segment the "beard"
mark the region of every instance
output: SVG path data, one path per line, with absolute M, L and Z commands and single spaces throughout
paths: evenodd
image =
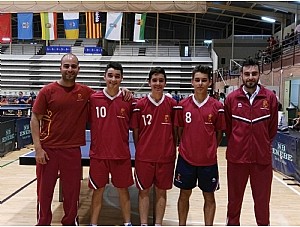
M 243 81 L 244 86 L 247 88 L 252 89 L 250 88 L 254 88 L 258 85 L 258 81 Z

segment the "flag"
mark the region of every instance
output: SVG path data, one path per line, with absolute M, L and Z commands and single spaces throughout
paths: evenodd
M 102 38 L 102 34 L 100 18 L 100 13 L 98 12 L 86 12 L 86 38 Z
M 18 39 L 33 39 L 33 13 L 19 13 L 17 14 L 18 22 Z
M 12 38 L 11 25 L 11 14 L 9 13 L 0 13 L 0 43 L 7 43 L 11 42 Z
M 78 39 L 79 35 L 79 14 L 78 12 L 76 13 L 63 13 L 64 24 L 66 39 Z
M 121 38 L 121 31 L 122 19 L 123 13 L 117 12 L 107 12 L 106 32 L 105 37 L 106 39 L 111 40 L 120 40 Z
M 146 18 L 146 13 L 142 13 L 144 14 L 135 14 L 134 30 L 134 34 L 133 41 L 136 42 L 145 42 L 144 37 L 145 26 Z
M 55 13 L 50 13 L 42 12 L 44 13 L 40 13 L 41 19 L 42 35 L 42 39 L 45 40 L 53 40 L 57 39 L 57 14 Z

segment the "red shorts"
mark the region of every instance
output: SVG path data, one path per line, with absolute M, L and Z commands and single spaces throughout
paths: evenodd
M 133 179 L 132 173 L 131 160 L 130 159 L 110 160 L 98 159 L 92 158 L 90 159 L 89 182 L 89 188 L 94 189 L 98 189 L 104 187 L 105 187 L 105 185 L 109 183 L 109 172 L 111 175 L 111 180 L 113 185 L 118 188 L 126 188 L 134 184 Z
M 172 187 L 174 171 L 175 161 L 165 163 L 145 162 L 137 160 L 135 162 L 135 173 L 136 187 L 141 190 L 147 189 L 151 187 L 153 183 L 157 188 L 165 190 L 171 189 Z

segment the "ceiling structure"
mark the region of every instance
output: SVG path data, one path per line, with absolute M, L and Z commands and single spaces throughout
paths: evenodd
M 264 16 L 275 19 L 276 23 L 274 24 L 274 28 L 275 32 L 281 29 L 281 23 L 285 27 L 295 22 L 295 14 L 297 14 L 297 9 L 300 8 L 300 3 L 295 1 L 291 2 L 285 1 L 286 2 L 274 1 L 208 1 L 207 4 L 207 13 L 199 15 L 199 22 L 206 26 L 211 26 L 214 28 L 224 29 L 224 27 L 228 26 L 233 24 L 233 17 L 234 19 L 234 27 L 235 33 L 239 34 L 239 33 L 243 34 L 247 33 L 252 34 L 272 34 L 273 30 L 273 25 L 270 23 L 262 21 L 261 17 Z
M 196 16 L 196 22 L 197 28 L 208 29 L 222 32 L 224 39 L 232 34 L 233 26 L 235 35 L 269 35 L 280 30 L 283 26 L 287 26 L 295 22 L 295 16 L 300 7 L 299 2 L 295 1 L 280 1 L 276 2 L 266 1 L 175 1 L 166 0 L 164 1 L 151 0 L 153 1 L 99 1 L 92 0 L 78 1 L 70 0 L 56 1 L 52 0 L 44 1 L 12 1 L 8 0 L 4 1 L 0 0 L 0 12 L 36 12 L 67 12 L 78 11 L 82 12 L 91 11 L 97 11 L 104 12 L 111 11 L 134 12 L 144 12 L 155 13 L 157 12 L 161 14 L 160 19 L 168 20 L 180 23 L 193 23 Z M 275 25 L 262 21 L 261 16 L 266 16 L 276 20 Z
M 201 27 L 205 29 L 218 30 L 222 30 L 225 38 L 232 34 L 232 27 L 234 23 L 234 33 L 238 35 L 249 35 L 253 34 L 258 35 L 268 35 L 281 30 L 281 26 L 285 27 L 295 22 L 295 16 L 300 9 L 300 2 L 295 1 L 291 2 L 286 1 L 284 2 L 258 1 L 206 1 L 206 13 L 200 13 L 202 12 L 196 14 L 196 21 L 197 27 Z M 261 19 L 262 15 L 277 20 L 274 24 L 266 22 Z M 182 14 L 174 13 L 172 14 L 172 20 L 176 20 L 181 21 L 180 17 L 184 17 Z M 189 13 L 184 16 L 191 19 L 195 17 L 194 13 Z

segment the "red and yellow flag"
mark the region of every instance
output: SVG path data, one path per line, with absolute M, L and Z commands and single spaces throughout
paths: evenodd
M 102 38 L 101 24 L 100 19 L 100 13 L 98 12 L 86 12 L 86 38 Z

